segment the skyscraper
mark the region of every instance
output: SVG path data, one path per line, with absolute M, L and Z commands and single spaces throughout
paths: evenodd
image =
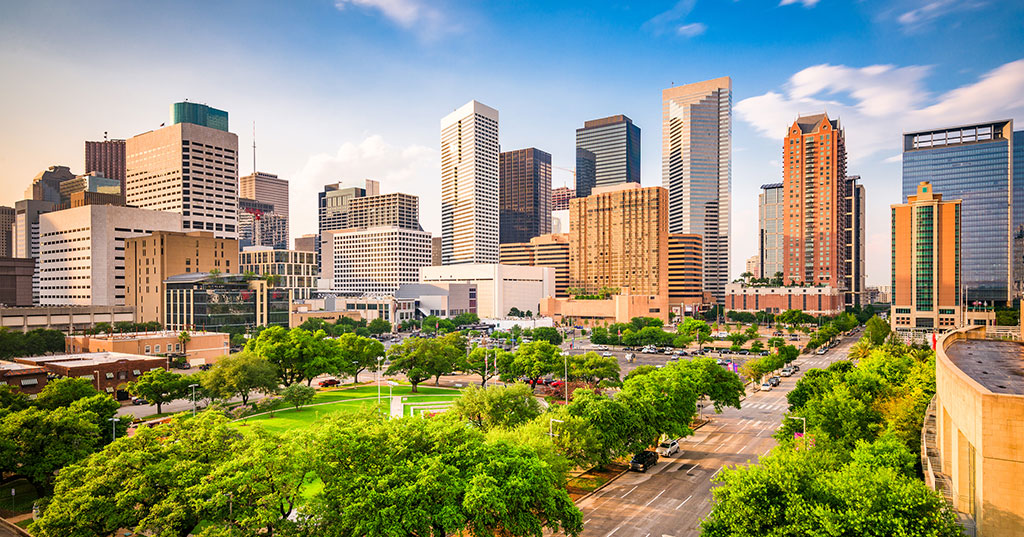
M 185 102 L 172 103 L 170 110 L 171 120 L 171 124 L 189 123 L 227 132 L 229 131 L 228 122 L 228 112 L 213 108 L 204 104 Z
M 99 193 L 117 196 L 123 195 L 122 186 L 120 181 L 103 176 L 101 172 L 91 172 L 61 182 L 59 186 L 60 198 L 61 205 L 66 205 L 70 204 L 70 198 L 74 193 L 83 192 Z
M 289 240 L 288 231 L 288 219 L 276 212 L 276 207 L 272 204 L 243 197 L 239 197 L 238 228 L 237 226 L 239 248 L 258 246 L 280 249 L 287 249 Z
M 286 240 L 283 248 L 287 249 L 289 239 L 289 184 L 287 180 L 279 178 L 277 175 L 263 172 L 255 172 L 239 179 L 239 197 L 262 201 L 273 204 L 275 213 L 284 218 Z
M 699 234 L 703 239 L 704 290 L 710 292 L 719 304 L 724 303 L 725 287 L 729 280 L 731 212 L 731 78 L 724 77 L 702 82 L 663 89 L 662 164 L 663 186 L 669 190 L 669 228 L 672 233 Z
M 550 233 L 551 225 L 551 154 L 534 148 L 530 148 L 500 153 L 499 177 L 500 243 L 518 243 L 527 242 L 532 238 Z
M 761 185 L 762 191 L 759 195 L 759 242 L 760 274 L 754 274 L 759 278 L 772 278 L 778 273 L 783 272 L 784 210 L 784 191 L 782 182 Z
M 14 236 L 15 210 L 13 207 L 0 206 L 0 257 L 13 257 L 13 246 L 12 241 Z
M 631 119 L 623 115 L 616 115 L 604 118 L 586 121 L 583 128 L 577 129 L 576 134 L 577 160 L 577 197 L 587 197 L 594 187 L 615 185 L 628 182 L 640 183 L 640 128 L 632 123 Z M 590 156 L 583 152 L 582 164 L 580 148 L 593 154 L 593 179 L 589 179 Z
M 375 196 L 379 194 L 379 182 L 367 178 L 363 186 L 343 186 L 339 183 L 325 185 L 323 190 L 318 195 L 318 227 L 321 238 L 326 231 L 351 228 L 350 222 L 350 206 L 353 199 L 362 197 Z
M 847 219 L 850 182 L 846 178 L 845 135 L 838 120 L 830 120 L 825 113 L 799 117 L 790 127 L 784 140 L 784 247 L 783 268 L 784 278 L 787 283 L 809 285 L 829 285 L 845 290 L 848 267 L 846 241 Z
M 552 188 L 551 203 L 551 211 L 567 210 L 569 207 L 569 201 L 575 197 L 575 190 L 564 185 L 563 187 Z
M 1024 225 L 1013 202 L 1024 195 L 1024 181 L 1014 181 L 1016 173 L 1013 151 L 1016 144 L 1012 120 L 1000 120 L 968 125 L 904 133 L 903 174 L 903 196 L 915 195 L 918 183 L 929 181 L 933 189 L 947 197 L 961 200 L 962 230 L 962 279 L 968 303 L 976 301 L 1004 304 L 1014 299 L 1014 266 L 1021 256 L 1014 254 L 1014 232 L 1018 225 Z
M 46 201 L 57 203 L 61 203 L 60 184 L 65 181 L 73 179 L 76 177 L 67 166 L 54 165 L 56 166 L 51 166 L 37 174 L 33 179 L 31 185 L 25 190 L 25 200 Z
M 176 103 L 173 107 L 175 124 L 132 137 L 126 143 L 126 201 L 128 205 L 153 210 L 174 212 L 182 215 L 182 226 L 185 232 L 196 230 L 212 231 L 217 238 L 237 238 L 238 183 L 237 164 L 238 142 L 236 135 L 227 131 L 226 113 L 212 109 L 200 113 L 205 106 L 192 103 Z M 178 114 L 177 105 L 188 105 Z M 223 121 L 219 120 L 220 114 L 224 114 Z
M 441 137 L 441 194 L 442 260 L 445 265 L 469 263 L 497 263 L 499 255 L 499 146 L 498 111 L 474 100 L 469 102 L 443 118 L 440 123 Z
M 555 268 L 555 297 L 568 297 L 567 293 L 569 277 L 569 235 L 564 234 L 548 234 L 532 238 L 528 242 L 516 243 L 502 243 L 500 250 L 500 264 L 505 265 L 546 266 Z
M 122 196 L 124 192 L 126 179 L 126 141 L 122 139 L 112 139 L 100 141 L 85 141 L 85 173 L 96 172 L 102 173 L 105 177 L 119 181 Z
M 844 238 L 846 252 L 845 259 L 847 263 L 846 274 L 845 294 L 844 298 L 846 306 L 860 306 L 867 305 L 865 279 L 865 217 L 866 197 L 864 185 L 858 184 L 861 176 L 848 176 L 847 193 Z

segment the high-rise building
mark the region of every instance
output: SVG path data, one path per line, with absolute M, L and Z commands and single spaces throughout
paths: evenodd
M 327 231 L 323 234 L 321 260 L 321 278 L 325 279 L 332 292 L 359 294 L 368 293 L 381 294 L 393 294 L 401 284 L 418 283 L 420 267 L 429 266 L 431 262 L 431 236 L 429 232 L 392 226 L 381 226 L 368 228 Z
M 894 331 L 918 330 L 931 331 L 951 329 L 961 324 L 961 200 L 943 200 L 943 196 L 933 191 L 930 182 L 920 182 L 916 195 L 909 196 L 907 203 L 892 205 L 892 304 L 890 323 Z
M 441 119 L 441 195 L 442 261 L 445 265 L 468 263 L 497 263 L 499 256 L 499 111 L 473 100 Z
M 349 201 L 349 211 L 346 228 L 363 228 L 383 226 L 394 226 L 402 228 L 422 230 L 419 221 L 419 200 L 418 196 L 402 193 L 391 193 L 389 194 L 379 194 L 353 198 Z
M 581 147 L 576 147 L 576 165 L 575 188 L 575 197 L 585 197 L 589 196 L 595 187 L 596 179 L 596 154 Z
M 177 213 L 107 205 L 89 205 L 80 207 L 46 213 L 39 215 L 39 246 L 38 265 L 40 285 L 39 296 L 41 305 L 84 305 L 103 306 L 124 305 L 126 297 L 125 242 L 132 237 L 151 234 L 155 231 L 181 231 L 182 217 Z
M 324 232 L 332 230 L 345 229 L 352 227 L 350 223 L 350 207 L 352 199 L 379 195 L 379 182 L 374 180 L 366 179 L 364 186 L 344 186 L 340 183 L 329 184 L 324 186 L 324 190 L 318 194 L 319 223 L 319 234 L 323 237 Z
M 187 273 L 207 273 L 215 270 L 222 274 L 236 274 L 242 272 L 240 268 L 238 241 L 233 239 L 215 238 L 212 232 L 194 231 L 186 233 L 175 231 L 156 231 L 151 234 L 129 238 L 124 241 L 124 287 L 126 291 L 124 304 L 135 307 L 137 322 L 164 322 L 164 281 L 169 277 Z
M 287 249 L 288 243 L 288 219 L 276 212 L 276 207 L 272 204 L 243 197 L 239 197 L 238 228 L 239 249 L 249 246 L 264 246 L 281 249 Z
M 124 194 L 126 177 L 126 141 L 121 138 L 99 141 L 85 141 L 85 173 L 98 172 L 104 176 L 118 181 L 121 187 L 121 193 Z
M 663 109 L 662 142 L 662 182 L 669 192 L 669 228 L 672 233 L 698 234 L 702 237 L 704 290 L 710 292 L 719 304 L 724 303 L 725 287 L 729 280 L 731 213 L 731 175 L 732 103 L 731 80 L 728 76 L 716 79 L 664 89 L 662 93 Z
M 54 165 L 49 167 L 38 174 L 33 178 L 32 182 L 25 192 L 25 199 L 39 201 L 47 201 L 55 203 L 61 203 L 60 186 L 62 182 L 73 179 L 76 177 L 67 166 Z
M 39 285 L 39 219 L 41 215 L 55 210 L 59 206 L 57 202 L 28 199 L 15 202 L 15 219 L 14 230 L 12 239 L 13 257 L 20 258 L 32 258 L 36 260 L 32 284 L 33 305 L 39 305 L 40 290 Z
M 227 132 L 229 131 L 228 122 L 228 112 L 210 107 L 206 105 L 197 103 L 185 102 L 172 103 L 170 110 L 170 119 L 172 125 L 187 123 Z
M 126 143 L 126 201 L 128 205 L 156 211 L 168 211 L 180 214 L 184 231 L 212 231 L 217 238 L 237 238 L 238 207 L 237 136 L 227 130 L 226 112 L 222 121 L 216 120 L 221 112 L 209 108 L 204 121 L 194 103 L 177 103 L 173 106 L 184 105 L 180 114 L 175 112 L 175 124 L 132 137 Z
M 524 149 L 500 153 L 499 177 L 500 243 L 517 243 L 526 242 L 535 237 L 550 233 L 551 223 L 551 155 L 535 148 Z
M 71 195 L 77 193 L 84 192 L 108 194 L 118 196 L 122 195 L 121 186 L 120 181 L 103 176 L 101 172 L 89 172 L 89 173 L 77 176 L 75 178 L 62 181 L 59 186 L 60 198 L 60 204 L 70 204 Z
M 33 307 L 32 284 L 35 267 L 35 260 L 30 258 L 13 258 L 9 256 L 0 256 L 0 307 Z M 6 328 L 12 328 L 3 323 Z
M 243 249 L 239 254 L 239 268 L 242 273 L 250 272 L 260 276 L 275 276 L 276 280 L 271 287 L 287 289 L 290 291 L 293 300 L 306 300 L 311 298 L 317 287 L 318 268 L 314 252 L 297 250 L 277 249 L 261 246 L 250 246 Z
M 967 303 L 978 302 L 1005 304 L 1015 298 L 1014 268 L 1024 254 L 1014 255 L 1014 233 L 1024 225 L 1016 201 L 1024 201 L 1024 179 L 1014 162 L 1014 148 L 1023 141 L 1024 133 L 1013 133 L 1013 120 L 1001 120 L 981 123 L 905 133 L 903 159 L 903 194 L 905 198 L 915 194 L 918 183 L 929 181 L 934 190 L 948 197 L 961 200 L 962 224 L 962 283 L 965 289 Z
M 702 257 L 703 249 L 701 236 L 696 234 L 672 234 L 668 238 L 668 289 L 669 307 L 678 308 L 677 314 L 684 315 L 688 309 L 692 314 L 704 302 L 703 281 L 702 275 L 703 265 Z
M 590 195 L 593 188 L 628 183 L 640 183 L 641 149 L 640 143 L 641 133 L 640 128 L 629 118 L 621 114 L 604 118 L 586 121 L 583 128 L 576 130 L 576 147 L 593 153 L 594 170 L 592 183 L 588 178 L 580 182 L 581 167 L 587 172 L 589 156 L 584 153 L 582 166 L 579 150 L 577 153 L 577 197 L 585 197 Z
M 301 251 L 316 251 L 316 245 L 319 240 L 317 234 L 305 234 L 295 239 L 295 249 Z
M 431 240 L 432 250 L 432 255 L 431 266 L 438 266 L 442 265 L 442 237 L 438 236 L 432 236 Z
M 0 257 L 13 257 L 13 242 L 15 231 L 15 208 L 3 206 L 0 206 Z
M 540 266 L 551 267 L 555 269 L 555 297 L 568 297 L 569 277 L 569 237 L 567 233 L 561 234 L 549 234 L 531 238 L 529 242 L 513 243 L 505 243 L 501 245 L 500 254 L 500 264 L 505 265 Z
M 568 210 L 569 206 L 569 201 L 575 197 L 575 190 L 564 185 L 563 187 L 552 188 L 551 203 L 551 211 Z
M 598 187 L 590 197 L 573 199 L 570 205 L 572 227 L 570 234 L 569 288 L 582 288 L 591 293 L 610 288 L 633 295 L 659 296 L 668 300 L 668 231 L 667 227 L 668 191 L 660 187 L 642 187 L 636 183 L 629 182 L 607 187 Z
M 776 274 L 783 272 L 784 208 L 784 192 L 783 183 L 762 184 L 759 196 L 759 253 L 760 273 L 754 276 L 760 278 L 774 278 Z
M 288 226 L 289 218 L 289 184 L 287 180 L 279 178 L 277 175 L 263 172 L 255 172 L 239 179 L 239 197 L 262 201 L 272 204 L 276 213 L 284 218 L 285 234 L 286 239 L 283 248 L 287 249 L 290 235 Z
M 865 267 L 866 252 L 865 247 L 865 217 L 866 197 L 864 185 L 858 184 L 861 176 L 849 176 L 847 180 L 847 212 L 844 219 L 846 226 L 844 233 L 847 252 L 845 257 L 847 263 L 844 301 L 846 306 L 863 306 L 871 303 L 866 300 Z
M 783 270 L 786 283 L 808 285 L 828 285 L 844 290 L 847 283 L 847 242 L 849 189 L 854 183 L 847 181 L 846 168 L 845 135 L 838 120 L 830 120 L 825 113 L 799 117 L 789 129 L 784 140 L 784 247 Z
M 761 273 L 760 260 L 760 255 L 755 255 L 748 258 L 745 263 L 745 273 L 750 273 L 753 277 L 758 278 Z

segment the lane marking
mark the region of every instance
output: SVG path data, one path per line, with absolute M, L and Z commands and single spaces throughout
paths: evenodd
M 690 495 L 690 496 L 681 502 L 675 509 L 676 510 L 678 510 L 680 508 L 692 498 L 692 495 Z
M 619 498 L 624 498 L 630 494 L 632 492 L 638 487 L 638 486 L 639 485 L 635 486 L 624 494 L 624 495 Z
M 645 505 L 645 507 L 649 506 L 649 505 L 660 497 L 668 489 L 664 489 L 666 490 L 661 491 L 658 495 L 653 498 L 648 502 Z
M 618 527 L 617 527 L 607 534 L 605 537 L 609 537 L 612 535 L 622 527 L 620 526 Z
M 718 475 L 718 474 L 724 467 L 725 466 L 721 467 L 712 474 L 711 478 L 713 478 Z
M 770 448 L 764 452 L 761 456 L 762 457 L 766 456 L 771 450 L 773 448 Z

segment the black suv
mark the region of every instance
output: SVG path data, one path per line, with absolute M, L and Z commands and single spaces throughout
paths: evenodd
M 652 451 L 642 451 L 642 452 L 635 454 L 630 463 L 630 469 L 635 471 L 646 472 L 647 469 L 657 464 L 659 457 L 657 453 Z

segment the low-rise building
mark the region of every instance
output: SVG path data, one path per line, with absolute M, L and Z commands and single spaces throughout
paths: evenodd
M 291 308 L 290 292 L 286 289 L 271 288 L 263 279 L 250 279 L 243 275 L 220 275 L 205 273 L 189 273 L 170 277 L 165 280 L 165 314 L 164 327 L 170 331 L 199 330 L 217 332 L 242 333 L 258 326 L 277 326 L 288 327 Z
M 477 314 L 482 318 L 504 318 L 513 307 L 523 311 L 539 312 L 541 301 L 547 297 L 553 297 L 555 292 L 555 269 L 550 267 L 532 266 L 520 266 L 478 263 L 424 267 L 420 269 L 420 283 L 432 284 L 443 283 L 462 283 L 475 284 L 477 296 Z
M 174 354 L 183 355 L 193 365 L 212 363 L 217 359 L 229 353 L 229 334 L 216 332 L 163 330 L 154 332 L 118 333 L 95 335 L 74 335 L 65 337 L 65 351 L 71 353 L 114 352 L 129 354 L 146 355 Z M 188 333 L 188 340 L 182 342 L 181 333 Z
M 403 285 L 396 293 L 396 297 L 402 300 L 411 301 L 413 308 L 414 318 L 420 319 L 432 315 L 444 318 L 454 317 L 466 313 L 477 313 L 477 289 L 475 284 L 469 283 L 436 283 L 432 284 L 411 284 Z
M 836 315 L 845 311 L 843 292 L 833 286 L 786 286 L 782 287 L 762 286 L 752 286 L 741 283 L 731 283 L 726 286 L 725 309 L 752 313 L 762 311 L 773 313 L 781 313 L 787 310 L 795 309 L 811 315 Z
M 48 306 L 46 307 L 18 307 L 12 308 L 0 307 L 0 327 L 26 332 L 36 329 L 50 329 L 59 330 L 70 333 L 80 332 L 93 327 L 98 323 L 107 323 L 111 325 L 120 322 L 136 322 L 135 309 L 129 306 Z
M 103 352 L 99 353 L 70 354 L 16 358 L 16 362 L 45 369 L 46 371 L 59 377 L 88 379 L 100 391 L 114 396 L 119 400 L 125 400 L 129 398 L 127 391 L 127 383 L 134 381 L 147 371 L 167 367 L 167 359 L 163 357 L 146 356 L 113 352 Z
M 370 321 L 380 318 L 391 323 L 394 331 L 402 322 L 416 318 L 415 301 L 397 298 L 391 295 L 377 295 L 343 296 L 328 295 L 321 299 L 311 300 L 301 303 L 293 304 L 290 319 L 290 326 L 297 327 L 310 318 L 318 318 L 327 321 L 336 322 L 342 318 Z
M 47 371 L 42 367 L 7 361 L 0 361 L 0 385 L 8 385 L 26 394 L 32 395 L 37 394 L 42 390 L 47 381 Z
M 628 322 L 635 317 L 654 317 L 668 323 L 669 302 L 667 296 L 635 295 L 622 294 L 603 299 L 585 299 L 548 297 L 542 300 L 539 310 L 541 316 L 553 318 L 555 322 L 590 327 L 607 325 L 615 323 Z
M 276 281 L 272 285 L 276 288 L 290 289 L 293 300 L 305 300 L 311 298 L 316 291 L 318 270 L 315 251 L 275 249 L 264 246 L 247 246 L 239 254 L 239 266 L 242 273 L 250 272 L 258 276 L 274 276 Z

